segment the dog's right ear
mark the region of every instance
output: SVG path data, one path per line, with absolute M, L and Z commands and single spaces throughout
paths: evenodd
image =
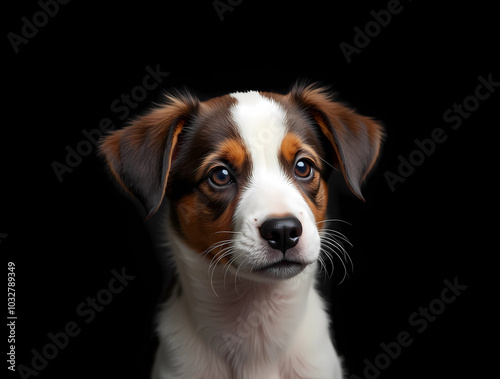
M 199 105 L 199 100 L 188 94 L 187 95 L 167 96 L 167 102 L 134 121 L 128 126 L 120 130 L 115 131 L 105 137 L 100 146 L 100 153 L 104 156 L 111 171 L 123 187 L 137 198 L 143 205 L 148 217 L 155 213 L 162 201 L 164 195 L 174 150 L 176 146 L 180 132 L 187 121 L 197 112 Z

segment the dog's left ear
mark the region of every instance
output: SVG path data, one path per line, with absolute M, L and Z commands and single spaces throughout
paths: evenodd
M 383 133 L 382 126 L 370 118 L 360 115 L 338 102 L 334 101 L 326 89 L 313 85 L 295 85 L 287 96 L 305 112 L 319 127 L 332 146 L 336 154 L 334 161 L 337 168 L 341 170 L 351 191 L 361 199 L 363 199 L 360 187 L 367 175 L 374 165 L 379 154 Z
M 149 218 L 159 207 L 164 196 L 173 154 L 182 128 L 198 109 L 199 101 L 190 95 L 167 96 L 167 102 L 134 121 L 128 126 L 120 130 L 115 131 L 105 137 L 100 146 L 100 153 L 105 156 L 108 165 L 114 175 L 122 186 L 142 203 Z

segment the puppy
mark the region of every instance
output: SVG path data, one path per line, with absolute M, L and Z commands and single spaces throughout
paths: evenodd
M 315 289 L 315 277 L 322 247 L 321 230 L 326 217 L 328 193 L 327 180 L 332 168 L 340 170 L 353 193 L 362 198 L 360 186 L 377 159 L 381 143 L 382 127 L 371 119 L 358 114 L 332 99 L 325 89 L 314 85 L 295 85 L 289 93 L 238 92 L 201 102 L 189 93 L 169 96 L 164 104 L 105 138 L 100 148 L 112 172 L 122 186 L 142 203 L 149 217 L 156 212 L 165 196 L 171 205 L 166 225 L 177 275 L 176 288 L 161 310 L 158 321 L 159 345 L 152 374 L 152 379 L 193 378 L 214 379 L 234 378 L 241 379 L 342 378 L 341 365 L 329 336 L 329 322 L 324 303 Z

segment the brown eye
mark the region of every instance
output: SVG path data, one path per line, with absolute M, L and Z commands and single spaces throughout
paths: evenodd
M 224 167 L 217 167 L 210 172 L 208 176 L 209 179 L 212 184 L 218 187 L 223 187 L 228 185 L 233 182 L 233 178 L 232 177 L 228 170 Z
M 311 178 L 313 173 L 313 169 L 312 165 L 309 161 L 304 159 L 301 159 L 296 162 L 295 166 L 294 171 L 295 176 L 301 179 L 307 179 Z

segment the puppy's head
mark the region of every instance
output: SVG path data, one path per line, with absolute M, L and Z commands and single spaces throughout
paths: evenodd
M 325 219 L 328 193 L 327 179 L 332 167 L 341 170 L 350 189 L 361 199 L 360 185 L 374 164 L 380 148 L 382 129 L 374 120 L 359 115 L 332 99 L 323 88 L 296 85 L 287 95 L 261 92 L 234 93 L 202 102 L 190 95 L 170 96 L 165 104 L 138 119 L 129 126 L 108 136 L 100 147 L 111 170 L 125 188 L 142 202 L 148 215 L 153 215 L 166 195 L 171 204 L 171 221 L 181 239 L 204 259 L 209 256 L 213 264 L 221 264 L 241 276 L 256 280 L 283 279 L 293 277 L 318 258 L 320 251 L 320 240 L 317 223 Z

